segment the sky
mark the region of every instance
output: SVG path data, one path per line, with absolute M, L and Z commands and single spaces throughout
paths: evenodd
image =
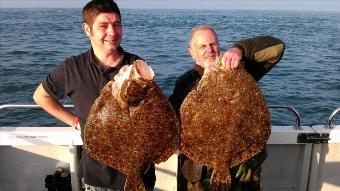
M 121 9 L 195 9 L 215 9 L 238 10 L 283 10 L 318 11 L 335 11 L 340 12 L 340 0 L 116 0 L 116 1 Z M 0 0 L 0 8 L 39 8 L 43 7 L 52 8 L 82 8 L 89 0 Z

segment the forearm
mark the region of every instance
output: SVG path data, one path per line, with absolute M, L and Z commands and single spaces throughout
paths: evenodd
M 74 124 L 76 117 L 74 114 L 69 111 L 64 107 L 56 100 L 47 93 L 44 89 L 42 85 L 43 84 L 40 84 L 34 93 L 33 98 L 36 103 L 40 106 L 47 112 L 58 119 L 71 126 L 74 126 Z
M 284 43 L 280 40 L 270 36 L 261 36 L 249 39 L 248 39 L 235 43 L 234 46 L 240 48 L 243 52 L 242 62 L 243 62 L 245 68 L 257 81 L 263 77 L 267 73 L 280 61 L 283 55 L 285 47 Z
M 285 46 L 283 42 L 279 39 L 269 36 L 259 36 L 257 37 L 248 39 L 240 41 L 235 43 L 234 46 L 240 48 L 243 52 L 243 56 L 245 60 L 249 60 L 250 61 L 259 63 L 264 62 L 276 63 L 279 61 L 283 54 Z

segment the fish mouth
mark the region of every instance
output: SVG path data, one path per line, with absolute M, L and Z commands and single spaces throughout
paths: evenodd
M 126 80 L 131 79 L 138 80 L 149 81 L 153 80 L 155 75 L 154 72 L 150 66 L 145 61 L 141 60 L 137 60 L 131 65 L 126 65 L 124 66 L 120 69 L 118 74 L 114 77 L 114 81 L 118 83 L 122 83 Z
M 118 99 L 122 86 L 126 80 L 134 80 L 149 81 L 153 80 L 155 75 L 153 71 L 149 65 L 143 60 L 137 60 L 131 65 L 126 65 L 121 68 L 118 73 L 114 78 L 114 83 L 112 83 L 112 95 Z
M 134 73 L 137 77 L 138 75 L 137 79 L 146 80 L 144 81 L 149 81 L 154 79 L 154 75 L 155 75 L 153 71 L 149 65 L 145 61 L 141 60 L 136 60 L 133 65 L 135 66 L 134 69 Z

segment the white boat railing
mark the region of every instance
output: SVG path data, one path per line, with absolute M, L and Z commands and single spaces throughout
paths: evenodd
M 333 120 L 335 116 L 340 110 L 340 108 L 338 108 L 334 110 L 330 115 L 327 121 L 327 127 L 328 129 L 332 129 L 333 128 L 332 125 Z
M 299 112 L 294 108 L 290 106 L 286 105 L 270 105 L 267 107 L 275 109 L 286 109 L 290 112 L 294 114 L 295 118 L 296 124 L 295 128 L 298 130 L 299 129 L 301 129 L 301 118 Z M 5 105 L 0 105 L 0 110 L 10 108 L 42 108 L 38 105 L 34 104 L 3 104 Z M 71 108 L 75 107 L 71 104 L 65 104 L 67 105 L 63 105 L 63 107 L 67 108 Z M 334 114 L 335 116 L 335 113 Z
M 306 191 L 327 191 L 340 190 L 340 173 L 340 156 L 338 152 L 340 148 L 340 125 L 332 124 L 335 117 L 339 112 L 340 107 L 333 111 L 327 120 L 327 124 L 323 124 L 310 126 L 301 126 L 301 118 L 298 112 L 295 108 L 284 105 L 273 105 L 268 108 L 275 109 L 285 109 L 293 113 L 295 117 L 295 124 L 290 126 L 272 126 L 272 131 L 267 144 L 268 157 L 263 164 L 263 177 L 261 177 L 261 183 L 264 191 L 279 191 L 283 190 Z M 80 132 L 70 127 L 26 127 L 0 126 L 0 154 L 1 158 L 0 167 L 0 190 L 27 190 L 27 186 L 34 190 L 43 190 L 37 187 L 42 184 L 46 174 L 53 170 L 56 162 L 60 161 L 69 162 L 71 175 L 72 189 L 78 191 L 80 185 L 76 174 L 79 157 L 79 148 L 83 144 L 81 139 Z M 177 152 L 166 162 L 156 166 L 156 170 L 157 178 L 155 190 L 176 191 Z M 0 105 L 0 110 L 6 109 L 25 108 L 41 108 L 37 105 L 19 104 L 8 104 L 4 105 Z M 25 172 L 35 173 L 36 179 L 34 183 L 25 182 L 30 179 L 32 175 L 26 175 Z M 63 105 L 65 107 L 72 109 L 73 105 Z M 21 161 L 24 157 L 25 162 Z
M 42 108 L 38 105 L 34 104 L 3 104 L 5 105 L 0 105 L 0 111 L 1 109 L 12 108 Z M 68 108 L 72 108 L 75 106 L 71 105 L 63 105 L 64 107 Z
M 290 112 L 294 114 L 296 123 L 295 129 L 297 130 L 301 130 L 302 129 L 301 126 L 301 118 L 299 112 L 294 108 L 290 106 L 284 105 L 270 105 L 269 108 L 278 109 L 286 109 Z

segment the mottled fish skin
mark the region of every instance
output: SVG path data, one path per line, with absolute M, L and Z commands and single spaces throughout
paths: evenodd
M 121 99 L 117 100 L 113 95 L 114 81 L 110 81 L 102 90 L 92 107 L 85 127 L 84 142 L 86 152 L 92 157 L 101 162 L 127 175 L 125 187 L 125 191 L 134 191 L 145 190 L 141 178 L 141 173 L 145 171 L 150 163 L 158 163 L 166 161 L 177 150 L 179 143 L 179 122 L 172 106 L 154 80 L 131 79 L 130 77 L 122 84 L 119 94 Z
M 180 111 L 181 122 L 180 151 L 198 164 L 204 164 L 214 169 L 211 180 L 211 189 L 215 191 L 220 191 L 229 190 L 231 186 L 231 179 L 229 169 L 246 161 L 263 150 L 267 142 L 271 132 L 271 124 L 269 110 L 258 86 L 255 80 L 246 71 L 243 67 L 230 71 L 214 70 L 205 72 L 198 85 L 196 90 L 191 91 L 182 104 Z

